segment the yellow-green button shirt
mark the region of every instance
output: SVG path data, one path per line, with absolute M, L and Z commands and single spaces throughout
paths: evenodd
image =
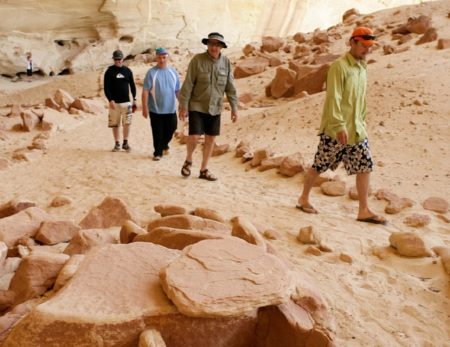
M 348 144 L 354 144 L 366 138 L 367 134 L 365 127 L 365 122 L 367 105 L 366 100 L 367 71 L 366 69 L 367 65 L 365 61 L 357 61 L 349 52 L 343 56 L 331 64 L 327 76 L 327 83 L 326 98 L 323 111 L 319 134 L 324 133 L 336 140 L 339 131 L 346 129 L 348 136 Z

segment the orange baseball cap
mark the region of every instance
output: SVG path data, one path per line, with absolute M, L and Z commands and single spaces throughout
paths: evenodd
M 364 45 L 367 46 L 371 46 L 378 43 L 375 41 L 376 37 L 371 29 L 366 27 L 358 27 L 353 30 L 351 38 L 355 41 L 360 42 Z

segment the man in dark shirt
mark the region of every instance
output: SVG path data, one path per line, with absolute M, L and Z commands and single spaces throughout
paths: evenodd
M 132 71 L 127 67 L 123 65 L 123 52 L 117 49 L 113 54 L 114 65 L 109 66 L 104 75 L 104 92 L 109 102 L 109 115 L 108 126 L 112 128 L 115 144 L 113 151 L 120 151 L 119 130 L 120 123 L 122 123 L 123 129 L 123 140 L 122 149 L 128 152 L 132 149 L 128 143 L 128 139 L 132 117 L 132 113 L 135 108 L 136 96 L 136 89 Z M 134 102 L 130 103 L 129 93 L 130 89 Z

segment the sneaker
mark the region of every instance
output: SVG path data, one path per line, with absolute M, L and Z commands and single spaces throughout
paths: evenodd
M 159 156 L 154 156 L 153 159 L 153 161 L 158 161 L 162 158 Z
M 120 151 L 120 144 L 118 143 L 117 142 L 112 150 L 112 152 L 116 152 Z
M 128 152 L 132 151 L 131 150 L 131 148 L 128 143 L 124 143 L 122 146 L 122 149 Z

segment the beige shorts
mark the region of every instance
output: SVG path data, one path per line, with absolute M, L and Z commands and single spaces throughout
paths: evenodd
M 123 103 L 117 103 L 115 109 L 109 109 L 108 126 L 111 127 L 118 127 L 122 122 L 122 125 L 129 125 L 131 124 L 132 116 L 132 107 L 130 102 L 127 102 Z

